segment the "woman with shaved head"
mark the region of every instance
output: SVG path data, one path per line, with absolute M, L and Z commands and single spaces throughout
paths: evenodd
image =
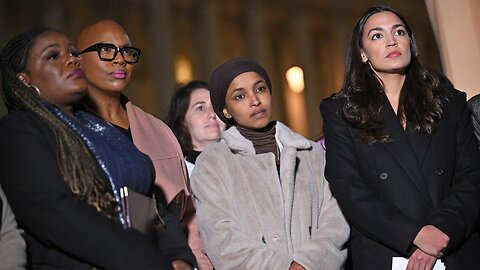
M 129 36 L 119 24 L 110 20 L 104 20 L 86 27 L 79 35 L 77 42 L 77 46 L 80 51 L 80 59 L 87 82 L 87 96 L 81 101 L 81 107 L 91 113 L 98 115 L 128 136 L 138 148 L 152 159 L 155 169 L 155 184 L 160 187 L 166 199 L 166 203 L 180 206 L 180 218 L 186 229 L 189 243 L 201 269 L 212 269 L 211 265 L 204 253 L 200 238 L 189 186 L 187 182 L 187 171 L 180 146 L 171 130 L 159 119 L 132 104 L 123 93 L 130 81 L 135 64 L 139 61 L 141 50 L 132 46 Z

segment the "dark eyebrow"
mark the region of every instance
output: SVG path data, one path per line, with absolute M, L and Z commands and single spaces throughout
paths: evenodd
M 397 29 L 395 28 L 401 27 L 406 28 L 404 24 L 397 24 L 393 26 L 392 29 Z
M 266 83 L 264 79 L 260 79 L 254 83 L 253 86 L 255 86 L 261 83 Z M 236 92 L 242 91 L 246 90 L 242 87 L 236 89 L 234 89 L 231 94 L 232 95 Z
M 50 48 L 55 47 L 60 47 L 60 45 L 55 43 L 53 44 L 51 44 L 44 48 L 41 52 L 41 54 L 45 53 L 43 52 Z
M 384 29 L 381 27 L 375 27 L 371 29 L 370 29 L 367 34 L 368 35 L 373 31 L 380 31 Z
M 192 107 L 193 107 L 199 104 L 206 104 L 206 102 L 204 101 L 201 101 L 197 102 L 193 104 L 192 103 Z
M 369 32 L 376 31 L 381 31 L 384 29 L 381 27 L 375 27 L 371 29 L 370 29 L 367 34 L 368 35 L 371 33 Z M 397 28 L 400 27 L 406 28 L 405 25 L 400 23 L 401 24 L 397 24 L 393 25 L 392 30 Z
M 261 79 L 257 81 L 253 84 L 256 85 L 257 85 L 261 83 L 266 83 L 265 80 Z
M 235 88 L 232 92 L 232 96 L 235 92 L 243 91 L 245 89 L 241 87 L 236 89 Z

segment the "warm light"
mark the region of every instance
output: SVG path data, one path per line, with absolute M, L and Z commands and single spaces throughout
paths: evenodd
M 294 66 L 287 70 L 286 75 L 287 81 L 290 88 L 294 93 L 299 93 L 303 92 L 304 88 L 304 76 L 303 71 L 300 67 L 296 66 Z
M 192 69 L 190 61 L 185 57 L 181 56 L 176 59 L 175 64 L 175 78 L 177 83 L 187 83 L 192 80 L 193 76 L 192 75 Z

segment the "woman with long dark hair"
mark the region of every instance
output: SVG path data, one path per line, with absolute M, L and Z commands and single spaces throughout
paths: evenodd
M 87 85 L 79 61 L 79 53 L 65 35 L 57 30 L 48 28 L 38 28 L 23 33 L 10 40 L 0 53 L 1 89 L 9 114 L 0 120 L 0 181 L 27 241 L 28 269 L 172 269 L 172 261 L 183 260 L 195 266 L 195 260 L 187 244 L 178 220 L 159 206 L 159 214 L 167 226 L 156 229 L 158 245 L 141 232 L 126 226 L 126 216 L 121 209 L 119 189 L 124 186 L 147 196 L 151 195 L 154 176 L 151 160 L 143 154 L 120 132 L 104 121 L 87 113 L 73 110 L 74 106 L 85 94 Z
M 324 123 L 324 132 L 326 139 L 326 178 L 330 182 L 333 193 L 352 227 L 350 247 L 353 269 L 391 269 L 393 265 L 404 263 L 408 269 L 432 269 L 433 265 L 444 263 L 447 269 L 478 269 L 480 246 L 477 223 L 479 214 L 480 194 L 480 156 L 472 129 L 464 93 L 455 89 L 445 76 L 419 63 L 413 32 L 405 19 L 394 9 L 383 6 L 376 6 L 367 10 L 356 23 L 352 35 L 346 63 L 345 81 L 339 93 L 321 103 L 320 107 Z

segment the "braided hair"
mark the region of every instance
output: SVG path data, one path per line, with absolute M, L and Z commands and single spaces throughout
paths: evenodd
M 59 30 L 51 28 L 34 28 L 19 35 L 10 40 L 0 53 L 0 86 L 4 102 L 7 107 L 9 113 L 20 110 L 24 110 L 29 111 L 37 115 L 48 127 L 53 133 L 58 146 L 57 153 L 57 161 L 65 182 L 73 193 L 93 207 L 108 218 L 114 218 L 115 201 L 101 174 L 96 168 L 96 164 L 88 149 L 79 136 L 71 129 L 60 120 L 46 107 L 44 99 L 31 87 L 27 86 L 17 78 L 17 74 L 21 72 L 26 72 L 28 56 L 38 37 L 47 32 L 56 32 L 61 33 Z

